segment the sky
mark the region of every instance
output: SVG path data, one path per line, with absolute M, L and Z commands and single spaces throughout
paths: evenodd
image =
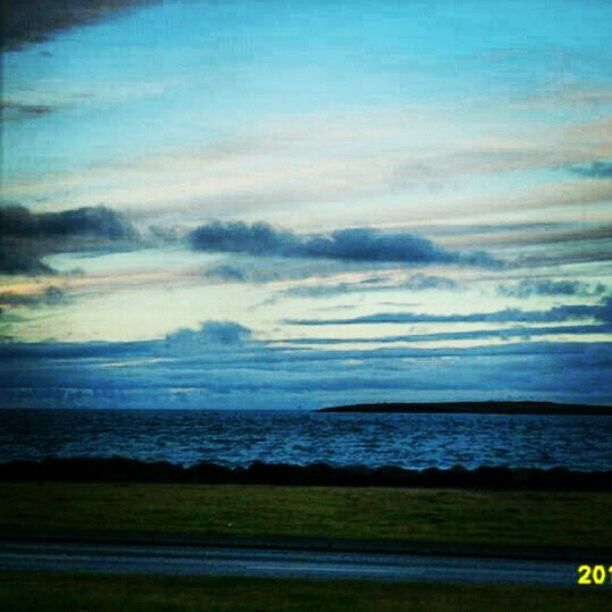
M 326 1 L 66 0 L 63 4 L 19 3 L 5 18 L 2 49 L 0 259 L 0 407 L 301 408 L 374 401 L 541 400 L 611 404 L 612 89 L 611 4 L 605 0 L 397 1 L 388 0 Z

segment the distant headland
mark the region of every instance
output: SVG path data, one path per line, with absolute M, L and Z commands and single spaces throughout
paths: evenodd
M 471 414 L 538 415 L 570 415 L 593 416 L 612 416 L 612 406 L 525 401 L 483 401 L 479 402 L 452 402 L 430 403 L 369 403 L 328 407 L 317 410 L 317 412 L 344 413 L 378 413 Z

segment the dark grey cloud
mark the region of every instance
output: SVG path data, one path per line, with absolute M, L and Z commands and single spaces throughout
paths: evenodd
M 125 216 L 118 212 L 104 206 L 79 208 L 53 213 L 32 213 L 26 207 L 10 206 L 0 208 L 0 237 L 27 238 L 51 238 L 69 236 L 88 236 L 104 238 L 112 240 L 134 240 L 137 236 L 137 232 Z
M 102 206 L 73 209 L 55 213 L 33 213 L 24 207 L 14 206 L 0 207 L 0 273 L 11 274 L 47 274 L 53 271 L 40 259 L 48 254 L 84 248 L 107 248 L 136 243 L 139 238 L 138 233 L 127 218 L 120 213 Z
M 378 313 L 359 317 L 340 319 L 292 319 L 284 321 L 289 324 L 307 326 L 344 325 L 358 324 L 403 323 L 551 323 L 578 320 L 593 319 L 605 323 L 612 323 L 612 298 L 607 298 L 602 303 L 593 305 L 568 305 L 556 306 L 548 310 L 540 310 L 526 311 L 519 309 L 508 309 L 485 313 L 438 315 L 415 313 Z
M 7 50 L 15 50 L 32 43 L 42 42 L 63 31 L 76 27 L 93 23 L 97 21 L 108 19 L 126 10 L 155 3 L 160 0 L 2 0 L 2 47 Z
M 312 258 L 329 259 L 350 262 L 391 262 L 411 264 L 452 264 L 497 267 L 502 264 L 485 252 L 461 253 L 447 250 L 422 237 L 405 232 L 384 232 L 367 228 L 353 228 L 335 231 L 329 235 L 320 235 L 301 236 L 289 231 L 278 230 L 265 223 L 249 225 L 241 222 L 229 223 L 214 222 L 197 228 L 188 236 L 192 247 L 198 251 L 244 253 L 256 256 L 278 256 L 292 258 Z
M 0 101 L 0 117 L 3 121 L 14 120 L 31 117 L 40 117 L 51 113 L 56 109 L 53 106 L 44 104 L 30 104 L 7 101 Z
M 587 297 L 604 295 L 607 291 L 606 286 L 601 283 L 590 283 L 574 280 L 527 279 L 523 279 L 519 283 L 513 284 L 503 284 L 498 287 L 497 292 L 507 297 L 526 298 L 536 295 L 541 296 L 576 296 Z
M 587 178 L 602 179 L 608 179 L 612 178 L 612 160 L 597 160 L 585 166 L 577 166 L 571 169 L 573 172 L 579 175 Z
M 38 256 L 25 252 L 15 245 L 3 244 L 2 238 L 0 238 L 0 274 L 22 274 L 29 275 L 52 274 L 53 270 L 41 261 Z

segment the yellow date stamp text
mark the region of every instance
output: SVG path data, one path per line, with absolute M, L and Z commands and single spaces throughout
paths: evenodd
M 583 564 L 577 568 L 578 577 L 577 580 L 577 584 L 582 585 L 591 585 L 600 586 L 606 584 L 612 584 L 612 565 L 607 567 L 602 564 L 591 565 Z

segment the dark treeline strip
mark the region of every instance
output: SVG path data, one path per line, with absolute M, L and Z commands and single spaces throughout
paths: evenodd
M 431 468 L 420 471 L 391 466 L 372 468 L 361 466 L 334 467 L 324 463 L 316 463 L 305 466 L 256 462 L 247 467 L 232 468 L 205 462 L 186 467 L 166 462 L 146 462 L 118 457 L 106 458 L 50 458 L 40 461 L 14 461 L 0 465 L 0 481 L 122 482 L 161 483 L 242 484 L 292 485 L 299 486 L 326 486 L 446 488 L 524 490 L 612 491 L 612 470 L 586 472 L 572 471 L 562 468 L 549 469 L 494 467 L 485 466 L 472 470 L 459 466 L 446 470 Z
M 494 414 L 549 415 L 607 416 L 612 416 L 612 406 L 607 406 L 575 404 L 563 404 L 551 402 L 544 402 L 486 401 L 484 402 L 453 402 L 431 403 L 394 403 L 360 404 L 330 407 L 318 410 L 318 412 L 343 413 L 434 413 L 457 414 Z

